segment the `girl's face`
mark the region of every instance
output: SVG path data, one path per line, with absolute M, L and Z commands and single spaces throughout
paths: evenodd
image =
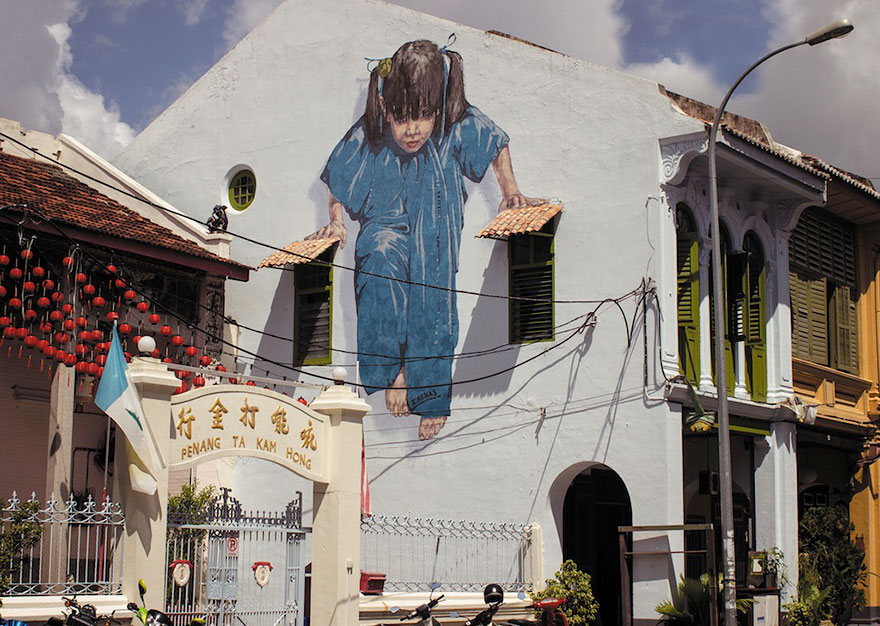
M 394 139 L 398 146 L 408 153 L 413 154 L 419 151 L 432 134 L 436 118 L 436 114 L 432 114 L 428 116 L 400 121 L 396 120 L 391 114 L 386 114 L 386 119 L 389 125 Z

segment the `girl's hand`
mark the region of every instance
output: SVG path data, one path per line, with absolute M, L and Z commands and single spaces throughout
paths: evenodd
M 518 191 L 503 195 L 499 208 L 499 212 L 504 210 L 511 209 L 522 208 L 530 206 L 537 206 L 546 203 L 548 200 L 544 198 L 539 198 L 527 197 Z
M 342 220 L 334 220 L 317 231 L 305 237 L 305 240 L 324 239 L 334 237 L 338 237 L 340 249 L 344 247 L 347 241 L 347 228 Z

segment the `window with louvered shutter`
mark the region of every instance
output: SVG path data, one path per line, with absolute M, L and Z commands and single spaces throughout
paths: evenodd
M 677 274 L 677 309 L 679 365 L 680 371 L 693 384 L 698 384 L 700 370 L 699 365 L 699 246 L 695 222 L 687 206 L 679 203 L 676 212 Z
M 725 295 L 726 303 L 731 301 L 728 282 L 730 275 L 728 268 L 729 257 L 731 256 L 731 246 L 729 234 L 726 228 L 722 223 L 721 228 L 721 244 L 722 266 L 721 271 L 723 284 L 722 291 Z M 710 318 L 711 362 L 713 382 L 717 380 L 715 374 L 715 351 L 714 346 L 715 334 L 714 295 L 714 266 L 710 260 L 709 273 L 709 298 Z M 732 345 L 729 332 L 724 333 L 726 384 L 728 395 L 732 395 L 735 387 L 736 374 L 734 365 Z M 723 306 L 725 331 L 730 328 L 730 320 L 731 306 Z
M 856 308 L 857 287 L 855 233 L 853 226 L 819 209 L 811 208 L 804 212 L 791 236 L 790 245 L 790 266 L 792 341 L 793 356 L 858 375 L 858 350 Z
M 294 274 L 295 286 L 294 361 L 303 364 L 325 364 L 331 362 L 332 296 L 332 267 L 328 264 L 332 257 L 332 249 L 326 251 L 313 262 L 297 265 Z
M 745 344 L 745 378 L 746 388 L 754 401 L 767 401 L 767 363 L 765 307 L 765 258 L 761 244 L 756 235 L 751 232 L 746 234 L 743 245 L 746 255 L 746 263 L 743 281 L 744 302 L 743 309 L 744 318 L 743 329 Z
M 510 339 L 511 343 L 523 343 L 535 341 L 550 340 L 554 339 L 554 311 L 553 302 L 554 290 L 553 267 L 553 220 L 538 232 L 512 235 L 508 239 L 509 259 L 509 293 Z

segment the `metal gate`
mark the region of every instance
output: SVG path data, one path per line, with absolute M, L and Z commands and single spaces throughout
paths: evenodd
M 221 494 L 213 499 L 207 509 L 202 511 L 169 514 L 167 544 L 168 565 L 165 578 L 166 600 L 165 610 L 176 626 L 187 626 L 193 617 L 205 617 L 209 626 L 302 626 L 305 576 L 304 531 L 302 527 L 302 493 L 297 491 L 297 497 L 281 512 L 245 513 L 237 499 L 229 495 L 229 489 L 221 488 Z

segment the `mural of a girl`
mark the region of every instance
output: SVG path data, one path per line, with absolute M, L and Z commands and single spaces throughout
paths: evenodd
M 464 177 L 479 183 L 491 164 L 502 195 L 501 209 L 526 206 L 528 200 L 520 193 L 513 173 L 506 133 L 465 98 L 461 55 L 424 39 L 403 44 L 389 61 L 384 59 L 371 73 L 364 115 L 351 127 L 333 151 L 320 178 L 329 188 L 329 223 L 307 238 L 338 237 L 342 246 L 348 238 L 342 210 L 360 225 L 355 246 L 355 291 L 357 311 L 357 338 L 361 380 L 370 394 L 385 389 L 386 407 L 394 416 L 420 415 L 419 439 L 428 440 L 442 429 L 450 412 L 453 356 L 459 331 L 455 289 L 466 192 Z

